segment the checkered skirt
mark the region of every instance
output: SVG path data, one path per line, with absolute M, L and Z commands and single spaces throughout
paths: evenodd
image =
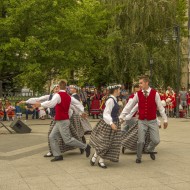
M 122 147 L 123 147 L 132 151 L 136 151 L 137 149 L 138 133 L 138 120 L 128 131 L 123 133 L 122 136 L 122 142 L 121 140 Z M 149 130 L 148 130 L 145 137 L 145 144 L 143 150 L 146 151 L 148 146 L 150 142 L 150 135 Z
M 87 121 L 89 120 L 85 118 L 84 120 L 84 118 L 80 118 L 80 123 L 84 131 L 84 133 L 87 132 L 91 132 L 92 131 L 92 127 L 89 121 Z
M 76 114 L 73 110 L 73 114 L 71 118 L 70 119 L 71 124 L 74 126 L 77 133 L 78 137 L 82 138 L 84 135 L 84 130 L 82 124 L 81 125 L 80 115 Z
M 120 124 L 116 124 L 118 128 L 118 130 L 116 131 L 112 130 L 110 126 L 111 125 L 106 124 L 104 120 L 101 119 L 92 131 L 89 144 L 95 149 L 97 153 L 101 158 L 115 162 L 118 162 L 119 160 L 120 151 L 121 143 L 121 129 Z

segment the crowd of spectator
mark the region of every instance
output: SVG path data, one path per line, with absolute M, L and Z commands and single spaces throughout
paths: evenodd
M 166 114 L 170 117 L 175 117 L 176 115 L 177 98 L 179 98 L 179 108 L 181 116 L 181 117 L 185 116 L 182 114 L 187 114 L 187 113 L 190 109 L 190 89 L 188 92 L 183 86 L 179 92 L 178 96 L 170 86 L 169 87 L 168 85 L 167 90 L 165 90 L 161 88 L 155 89 L 159 92 L 163 107 L 164 105 L 166 112 Z M 81 89 L 80 96 L 84 106 L 86 106 L 88 111 L 89 115 L 93 116 L 93 118 L 98 118 L 101 114 L 103 110 L 105 107 L 105 102 L 107 98 L 109 93 L 106 88 L 103 87 L 98 90 L 98 89 L 90 87 L 84 87 L 82 88 Z M 120 96 L 118 98 L 118 103 L 120 107 L 121 111 L 128 101 L 128 99 L 131 93 L 126 89 L 124 85 L 122 85 L 121 90 Z
M 18 100 L 14 105 L 7 99 L 4 100 L 0 99 L 0 121 L 13 121 L 15 118 L 20 119 L 22 118 L 23 113 L 24 113 L 26 118 L 24 119 L 28 120 L 29 113 L 30 114 L 32 115 L 32 119 L 37 118 L 38 118 L 38 110 L 34 109 L 31 105 L 27 105 L 23 108 L 20 107 L 19 102 Z
M 86 86 L 88 87 L 83 87 L 77 92 L 83 105 L 90 116 L 95 119 L 101 117 L 105 107 L 105 103 L 109 95 L 108 91 L 104 86 L 98 89 L 92 86 Z M 26 105 L 21 108 L 18 100 L 14 105 L 7 99 L 4 100 L 0 99 L 0 121 L 4 120 L 5 121 L 11 121 L 16 118 L 21 119 L 24 113 L 26 121 L 28 120 L 30 114 L 32 119 L 45 119 L 49 117 L 50 109 L 45 109 L 41 107 L 39 109 L 35 109 L 30 105 Z M 190 90 L 188 91 L 183 87 L 179 92 L 178 96 L 170 86 L 168 86 L 166 91 L 161 88 L 156 89 L 160 95 L 162 103 L 166 110 L 167 115 L 170 117 L 175 117 L 176 113 L 177 98 L 179 98 L 179 109 L 187 113 L 190 108 Z M 126 89 L 124 85 L 122 85 L 121 90 L 120 96 L 118 98 L 118 103 L 120 107 L 120 113 L 126 104 L 131 93 Z M 68 89 L 68 93 L 70 93 L 69 88 Z

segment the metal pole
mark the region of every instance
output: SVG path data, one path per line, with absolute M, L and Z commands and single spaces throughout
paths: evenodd
M 189 90 L 190 88 L 190 0 L 188 2 L 188 83 L 187 86 Z
M 181 67 L 179 66 L 181 66 L 180 57 L 180 25 L 179 27 L 178 25 L 174 27 L 177 35 L 177 83 L 176 94 L 177 92 L 176 101 L 177 101 L 176 104 L 176 117 L 179 118 L 179 102 L 180 104 L 179 100 L 179 96 L 180 80 L 180 76 L 181 72 L 180 71 Z
M 149 65 L 150 63 L 150 82 L 152 88 L 153 86 L 153 81 L 152 83 L 153 75 L 153 60 L 150 56 Z
M 2 81 L 0 79 L 0 98 L 1 98 L 3 93 L 2 92 Z

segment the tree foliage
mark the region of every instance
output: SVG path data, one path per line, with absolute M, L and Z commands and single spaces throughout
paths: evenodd
M 131 83 L 135 80 L 137 76 L 150 70 L 149 60 L 151 57 L 154 61 L 153 70 L 153 81 L 155 85 L 161 84 L 166 85 L 170 84 L 175 86 L 176 70 L 176 46 L 175 42 L 171 42 L 166 46 L 163 41 L 164 37 L 168 36 L 172 36 L 172 27 L 176 24 L 180 24 L 182 30 L 181 35 L 186 36 L 186 31 L 183 27 L 186 20 L 186 10 L 187 6 L 185 0 L 170 1 L 160 0 L 137 0 L 133 1 L 129 0 L 43 0 L 3 0 L 0 4 L 0 72 L 3 80 L 9 71 L 15 74 L 13 79 L 22 85 L 26 85 L 35 91 L 42 92 L 47 84 L 51 86 L 51 80 L 58 77 L 65 77 L 71 81 L 77 78 L 80 85 L 89 83 L 98 85 L 114 82 Z

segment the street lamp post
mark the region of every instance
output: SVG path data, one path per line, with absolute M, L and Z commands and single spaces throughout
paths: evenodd
M 177 94 L 176 99 L 176 117 L 179 118 L 179 105 L 180 103 L 179 98 L 180 82 L 180 73 L 181 75 L 180 70 L 181 66 L 180 51 L 180 28 L 177 24 L 175 27 L 174 25 L 174 35 L 173 37 L 175 41 L 176 39 L 177 45 L 177 84 L 176 88 L 177 86 L 176 91 Z
M 151 57 L 149 61 L 150 67 L 150 76 L 151 86 L 153 86 L 152 77 L 153 79 L 153 63 L 154 63 L 152 58 Z
M 2 81 L 0 79 L 0 98 L 1 98 L 3 93 L 2 92 Z
M 173 28 L 173 35 L 172 37 L 175 42 L 176 40 L 177 46 L 177 53 L 176 51 L 177 55 L 177 77 L 176 92 L 176 117 L 179 118 L 179 103 L 180 105 L 179 97 L 180 81 L 180 77 L 181 71 L 180 73 L 181 68 L 181 64 L 180 49 L 180 27 L 179 25 L 175 25 Z M 167 45 L 169 41 L 167 37 L 166 38 L 164 41 Z

